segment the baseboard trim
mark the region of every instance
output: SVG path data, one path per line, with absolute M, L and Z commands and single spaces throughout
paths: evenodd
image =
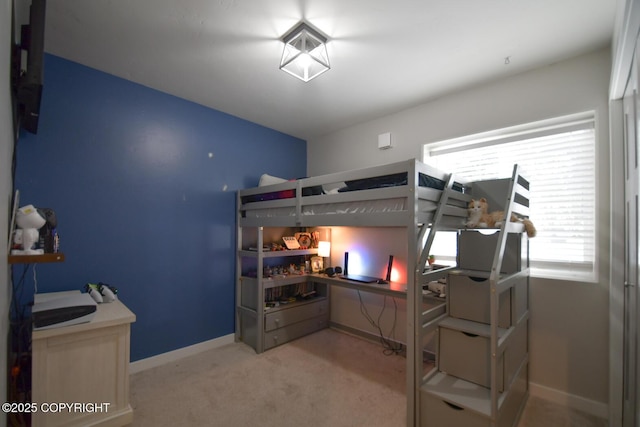
M 564 405 L 572 409 L 578 410 L 604 419 L 608 419 L 609 410 L 608 405 L 609 404 L 589 399 L 545 386 L 530 382 L 529 387 L 531 396 L 550 401 L 556 403 Z
M 129 368 L 130 375 L 149 369 L 179 360 L 183 358 L 220 347 L 234 342 L 234 334 L 231 334 L 185 347 L 140 360 L 135 361 L 130 363 Z

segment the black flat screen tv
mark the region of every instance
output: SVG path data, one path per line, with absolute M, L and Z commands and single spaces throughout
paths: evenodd
M 43 87 L 43 70 L 46 0 L 32 0 L 29 10 L 29 23 L 21 25 L 20 38 L 19 44 L 12 41 L 12 84 L 14 99 L 14 114 L 16 135 L 21 127 L 31 133 L 36 134 L 38 129 L 41 99 Z M 12 18 L 15 22 L 15 11 Z M 12 31 L 12 38 L 16 35 Z

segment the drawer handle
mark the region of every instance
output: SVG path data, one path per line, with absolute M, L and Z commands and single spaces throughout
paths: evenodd
M 470 337 L 474 338 L 479 336 L 480 335 L 470 333 L 468 332 L 461 332 L 465 335 L 469 337 Z
M 281 319 L 277 318 L 273 321 L 277 324 L 279 324 L 280 320 Z
M 486 278 L 476 277 L 469 276 L 469 279 L 476 282 L 483 282 L 487 280 Z
M 453 404 L 446 401 L 442 401 L 451 408 L 455 410 L 460 411 L 461 411 L 465 409 L 461 407 Z

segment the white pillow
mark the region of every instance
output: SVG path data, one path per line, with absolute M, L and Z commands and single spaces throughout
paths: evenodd
M 288 180 L 281 178 L 273 176 L 266 174 L 264 174 L 260 177 L 259 186 L 263 186 L 287 182 Z

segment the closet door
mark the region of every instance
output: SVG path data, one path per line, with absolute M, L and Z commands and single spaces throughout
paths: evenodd
M 639 252 L 638 248 L 639 202 L 638 198 L 640 181 L 640 174 L 638 170 L 638 131 L 640 127 L 640 109 L 638 93 L 638 70 L 635 56 L 623 101 L 624 116 L 625 196 L 625 267 L 624 276 L 623 351 L 623 427 L 637 427 L 640 420 L 637 413 L 640 408 L 638 390 L 639 379 L 638 358 L 639 353 L 638 326 L 639 317 L 638 312 L 638 276 Z

